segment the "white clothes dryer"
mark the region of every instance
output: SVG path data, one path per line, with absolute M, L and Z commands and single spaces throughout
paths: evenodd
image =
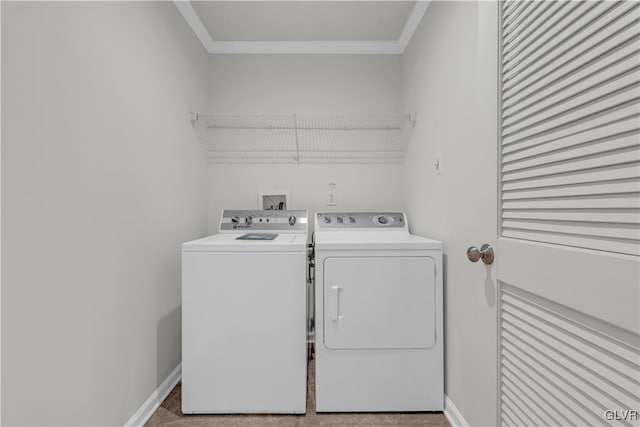
M 405 214 L 398 212 L 346 213 L 317 213 L 315 220 L 315 294 L 316 408 L 317 412 L 426 411 L 442 411 L 444 406 L 442 275 L 442 242 L 415 236 L 409 233 Z
M 218 234 L 182 244 L 182 412 L 188 413 L 306 413 L 307 357 L 306 304 L 306 260 L 308 228 L 306 211 L 254 211 L 224 210 L 222 215 Z

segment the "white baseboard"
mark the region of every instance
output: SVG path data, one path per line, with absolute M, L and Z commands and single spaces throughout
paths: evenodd
M 181 379 L 181 362 L 162 383 L 150 396 L 125 424 L 125 427 L 140 427 L 144 425 L 158 408 L 171 391 Z
M 447 419 L 452 426 L 453 427 L 467 427 L 470 425 L 466 421 L 453 402 L 449 397 L 445 395 L 445 405 L 444 414 Z

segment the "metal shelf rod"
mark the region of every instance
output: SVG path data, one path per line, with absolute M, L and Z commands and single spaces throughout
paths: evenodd
M 343 128 L 321 127 L 297 127 L 293 126 L 289 127 L 261 126 L 207 126 L 208 129 L 216 130 L 217 129 L 244 130 L 256 130 L 260 129 L 269 130 L 325 130 L 332 131 L 330 130 L 343 131 L 364 131 L 397 130 L 402 130 L 402 127 L 355 127 Z

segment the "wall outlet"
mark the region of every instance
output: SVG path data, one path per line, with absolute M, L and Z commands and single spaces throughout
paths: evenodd
M 328 184 L 328 193 L 327 206 L 336 206 L 337 204 L 336 197 L 337 187 L 335 182 L 330 181 Z

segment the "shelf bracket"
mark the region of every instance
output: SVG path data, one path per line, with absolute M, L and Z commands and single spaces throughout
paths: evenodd
M 417 112 L 414 112 L 409 115 L 409 120 L 412 126 L 412 128 L 416 128 L 415 127 L 417 120 Z
M 299 143 L 298 130 L 297 115 L 295 114 L 293 115 L 294 121 L 295 136 L 296 152 L 296 159 L 295 159 L 297 163 L 300 163 L 300 156 Z

